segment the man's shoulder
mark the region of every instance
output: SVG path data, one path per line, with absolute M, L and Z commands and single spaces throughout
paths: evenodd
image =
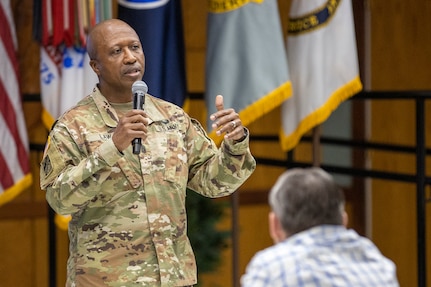
M 89 95 L 80 100 L 77 104 L 73 106 L 68 109 L 60 116 L 56 122 L 58 123 L 62 123 L 67 124 L 71 122 L 79 121 L 87 119 L 89 116 L 94 117 L 97 108 L 94 101 L 90 95 Z
M 182 121 L 186 118 L 189 118 L 189 115 L 180 107 L 175 104 L 170 102 L 163 99 L 158 98 L 148 94 L 147 93 L 145 101 L 145 109 L 154 120 L 158 120 L 169 119 L 177 121 Z
M 279 260 L 276 258 L 280 258 L 279 259 L 283 258 L 283 260 L 288 260 L 292 259 L 297 255 L 299 250 L 295 250 L 295 252 L 291 253 L 292 249 L 290 248 L 291 244 L 291 243 L 287 241 L 283 241 L 259 251 L 256 253 L 255 258 L 257 261 L 264 262 L 274 262 Z
M 177 105 L 173 103 L 168 101 L 154 96 L 150 94 L 146 94 L 146 101 L 150 101 L 152 102 L 154 106 L 159 107 L 165 109 L 170 109 L 179 110 L 183 111 L 183 109 Z M 147 105 L 147 102 L 146 103 Z

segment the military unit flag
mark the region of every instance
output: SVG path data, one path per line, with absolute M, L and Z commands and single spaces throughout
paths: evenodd
M 246 126 L 283 103 L 291 94 L 291 86 L 288 69 L 285 48 L 284 38 L 282 30 L 277 1 L 273 0 L 254 0 L 233 2 L 224 0 L 208 0 L 208 9 L 206 71 L 206 84 L 205 97 L 208 116 L 215 112 L 215 97 L 220 94 L 224 96 L 224 107 L 232 107 L 239 113 L 242 123 Z M 221 140 L 213 133 L 209 134 L 217 143 Z M 211 131 L 210 122 L 207 119 L 207 128 Z
M 282 124 L 281 141 L 283 150 L 290 150 L 295 147 L 303 135 L 319 124 L 323 123 L 338 106 L 345 100 L 359 92 L 362 88 L 359 73 L 353 16 L 351 4 L 351 0 L 292 0 L 289 18 L 289 25 L 287 37 L 287 52 L 293 91 L 293 96 L 282 105 Z
M 185 59 L 182 16 L 181 4 L 181 0 L 118 0 L 118 18 L 125 21 L 137 31 L 141 41 L 145 55 L 145 73 L 142 80 L 148 85 L 149 93 L 157 97 L 173 103 L 182 107 L 187 96 L 185 69 Z
M 95 1 L 80 0 L 76 1 L 64 0 L 39 0 L 34 2 L 33 15 L 34 19 L 33 32 L 34 37 L 40 44 L 40 75 L 41 97 L 43 109 L 42 120 L 47 130 L 51 128 L 57 118 L 83 98 L 91 93 L 98 80 L 96 75 L 89 65 L 89 57 L 86 50 L 86 39 L 88 31 L 99 22 L 112 17 L 112 0 Z M 70 217 L 56 215 L 56 225 L 62 229 L 67 229 Z
M 90 93 L 97 82 L 97 77 L 89 65 L 89 59 L 86 49 L 86 32 L 97 23 L 102 20 L 112 18 L 112 1 L 73 1 L 66 0 L 48 1 L 34 1 L 33 17 L 40 20 L 34 23 L 33 34 L 40 45 L 40 72 L 41 94 L 43 108 L 42 121 L 49 130 L 57 118 L 81 99 Z

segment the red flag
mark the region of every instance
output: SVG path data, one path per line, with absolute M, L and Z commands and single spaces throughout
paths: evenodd
M 9 201 L 19 194 L 21 191 L 30 186 L 32 179 L 30 171 L 27 131 L 24 119 L 18 77 L 17 42 L 13 17 L 9 0 L 0 0 L 0 57 L 1 61 L 0 70 L 0 205 Z

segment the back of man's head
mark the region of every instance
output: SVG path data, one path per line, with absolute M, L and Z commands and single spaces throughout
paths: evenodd
M 281 175 L 271 190 L 269 196 L 269 203 L 273 211 L 280 221 L 282 227 L 289 236 L 315 226 L 327 224 L 332 225 L 343 225 L 344 201 L 344 196 L 342 191 L 337 185 L 330 174 L 319 168 L 313 167 L 311 168 L 300 168 L 290 169 Z

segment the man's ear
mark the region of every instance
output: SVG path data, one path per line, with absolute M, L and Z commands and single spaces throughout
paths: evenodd
M 282 241 L 287 238 L 287 234 L 286 233 L 283 229 L 280 221 L 273 211 L 271 211 L 268 216 L 269 225 L 269 229 L 270 235 L 274 243 L 275 244 Z
M 89 64 L 95 73 L 98 75 L 100 74 L 100 72 L 97 61 L 95 60 L 90 60 Z
M 343 224 L 346 228 L 348 224 L 348 215 L 346 211 L 343 211 L 342 217 L 343 223 Z

